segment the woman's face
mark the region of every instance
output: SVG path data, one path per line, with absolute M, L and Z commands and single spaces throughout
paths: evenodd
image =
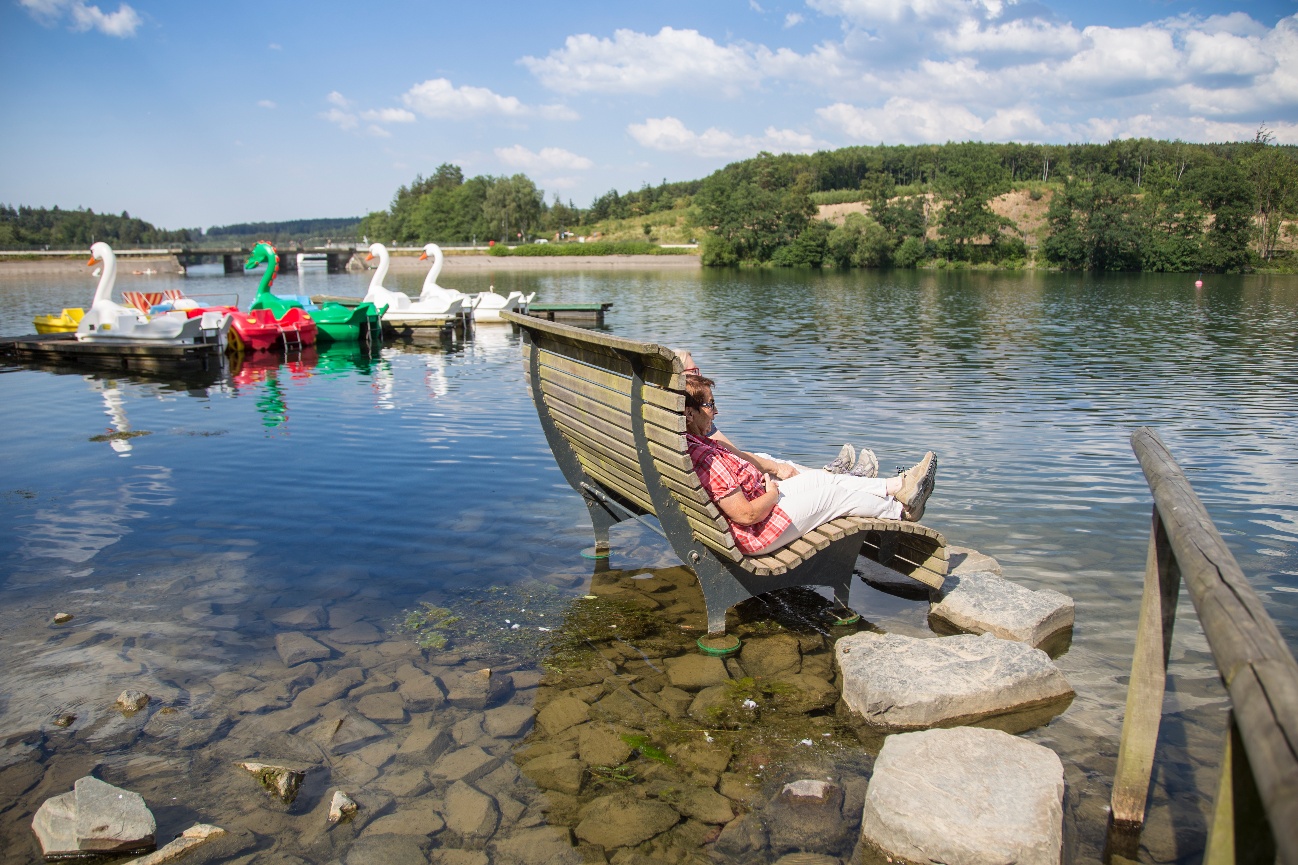
M 715 402 L 711 388 L 706 388 L 703 401 L 707 405 L 701 408 L 686 407 L 685 414 L 688 431 L 698 436 L 705 436 L 713 425 L 715 414 Z

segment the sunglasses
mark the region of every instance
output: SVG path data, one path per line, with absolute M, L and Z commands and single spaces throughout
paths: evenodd
M 702 402 L 699 404 L 701 408 L 716 409 L 716 400 L 706 402 Z
M 699 375 L 701 370 L 697 367 L 690 367 L 682 370 L 683 374 L 688 375 Z

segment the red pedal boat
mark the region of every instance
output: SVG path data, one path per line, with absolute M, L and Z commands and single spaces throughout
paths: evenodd
M 272 310 L 266 309 L 242 311 L 232 308 L 226 308 L 232 315 L 229 341 L 236 351 L 245 348 L 251 350 L 266 350 L 279 343 L 290 349 L 314 345 L 317 337 L 317 325 L 302 309 L 294 308 L 286 310 L 282 318 L 276 319 Z M 236 339 L 242 344 L 237 346 Z

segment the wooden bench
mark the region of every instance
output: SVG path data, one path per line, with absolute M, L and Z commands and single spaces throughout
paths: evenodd
M 727 522 L 702 487 L 685 447 L 685 375 L 672 349 L 507 312 L 501 317 L 522 329 L 525 371 L 541 424 L 563 476 L 585 500 L 593 523 L 597 552 L 607 553 L 609 527 L 624 520 L 655 515 L 674 551 L 697 575 L 705 598 L 710 635 L 724 634 L 726 609 L 750 597 L 790 586 L 817 585 L 832 587 L 837 603 L 846 611 L 850 585 L 857 554 L 862 554 L 934 588 L 940 588 L 947 570 L 947 548 L 942 534 L 918 524 L 893 520 L 842 517 L 823 524 L 791 544 L 766 556 L 747 556 L 739 551 Z

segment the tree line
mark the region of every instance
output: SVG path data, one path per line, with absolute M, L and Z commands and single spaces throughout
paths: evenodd
M 726 167 L 705 178 L 693 200 L 699 222 L 708 230 L 703 249 L 704 264 L 766 263 L 794 266 L 913 266 L 921 261 L 1018 263 L 1030 256 L 1027 240 L 1012 221 L 993 212 L 991 201 L 1012 188 L 1028 188 L 1034 200 L 1050 194 L 1047 234 L 1039 252 L 1045 263 L 1067 269 L 1096 270 L 1239 271 L 1274 258 L 1284 221 L 1298 211 L 1298 148 L 1278 145 L 1263 127 L 1251 143 L 1201 144 L 1143 139 L 1096 145 L 1045 145 L 953 143 L 942 145 L 857 147 L 810 155 L 761 155 Z M 868 213 L 849 214 L 840 226 L 817 219 L 813 195 L 854 188 Z
M 120 215 L 96 213 L 90 209 L 63 210 L 56 206 L 51 209 L 0 204 L 0 249 L 85 249 L 98 240 L 117 246 L 163 245 L 190 242 L 194 231 L 189 229 L 171 230 L 160 229 L 123 211 Z

